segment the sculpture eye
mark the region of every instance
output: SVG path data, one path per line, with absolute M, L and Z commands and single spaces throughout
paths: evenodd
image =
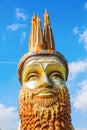
M 38 75 L 37 73 L 32 73 L 28 75 L 27 80 L 28 81 L 30 81 L 37 80 L 39 76 Z
M 60 80 L 58 79 L 62 80 L 63 80 L 63 79 L 62 75 L 58 72 L 53 72 L 50 74 L 50 78 L 53 80 Z

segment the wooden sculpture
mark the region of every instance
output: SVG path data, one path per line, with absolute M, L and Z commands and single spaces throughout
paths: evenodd
M 68 90 L 66 83 L 68 75 L 68 64 L 65 58 L 61 53 L 56 51 L 51 27 L 50 24 L 49 16 L 47 11 L 46 9 L 44 16 L 44 30 L 42 33 L 40 18 L 35 15 L 32 18 L 32 24 L 29 43 L 29 52 L 24 55 L 20 60 L 18 66 L 18 74 L 21 85 L 19 96 L 19 109 L 20 123 L 19 130 L 74 130 L 74 129 L 71 122 L 70 98 Z

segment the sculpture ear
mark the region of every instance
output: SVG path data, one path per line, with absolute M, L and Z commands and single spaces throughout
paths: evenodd
M 21 124 L 19 121 L 18 128 L 17 130 L 22 130 L 20 128 L 20 124 Z

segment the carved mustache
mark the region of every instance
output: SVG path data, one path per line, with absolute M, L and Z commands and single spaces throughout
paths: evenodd
M 33 94 L 37 95 L 38 94 L 44 91 L 48 91 L 46 92 L 56 94 L 58 93 L 57 89 L 47 88 L 42 87 L 44 88 L 39 88 L 35 90 L 33 90 Z
M 59 91 L 59 86 L 60 86 L 60 88 L 66 88 L 66 85 L 65 84 L 61 84 L 61 85 L 58 86 L 56 85 L 52 86 L 48 85 L 47 87 L 43 87 L 43 85 L 41 85 L 37 88 L 33 90 L 29 90 L 33 92 L 33 94 L 37 94 L 36 95 L 42 92 L 43 91 L 48 91 L 48 93 L 58 94 Z M 63 90 L 64 89 L 62 89 L 62 90 Z
M 28 88 L 30 92 L 31 90 L 32 94 L 37 95 L 43 91 L 47 91 L 49 93 L 57 94 L 58 92 L 58 88 L 56 87 L 50 86 L 52 85 L 47 85 L 45 88 L 44 85 L 40 85 L 38 86 L 36 87 L 38 88 L 32 89 Z M 28 87 L 24 85 L 23 85 L 22 87 Z

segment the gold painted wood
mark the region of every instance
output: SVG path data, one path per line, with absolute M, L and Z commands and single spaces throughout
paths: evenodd
M 24 55 L 20 60 L 18 66 L 18 72 L 19 80 L 21 84 L 21 86 L 19 94 L 19 110 L 20 122 L 18 130 L 74 130 L 72 123 L 71 116 L 70 96 L 69 93 L 66 83 L 68 75 L 68 64 L 65 58 L 61 53 L 56 51 L 51 27 L 48 12 L 46 9 L 44 16 L 44 30 L 42 34 L 41 23 L 40 18 L 35 15 L 33 15 L 32 20 L 32 24 L 30 36 L 29 47 L 29 52 Z

